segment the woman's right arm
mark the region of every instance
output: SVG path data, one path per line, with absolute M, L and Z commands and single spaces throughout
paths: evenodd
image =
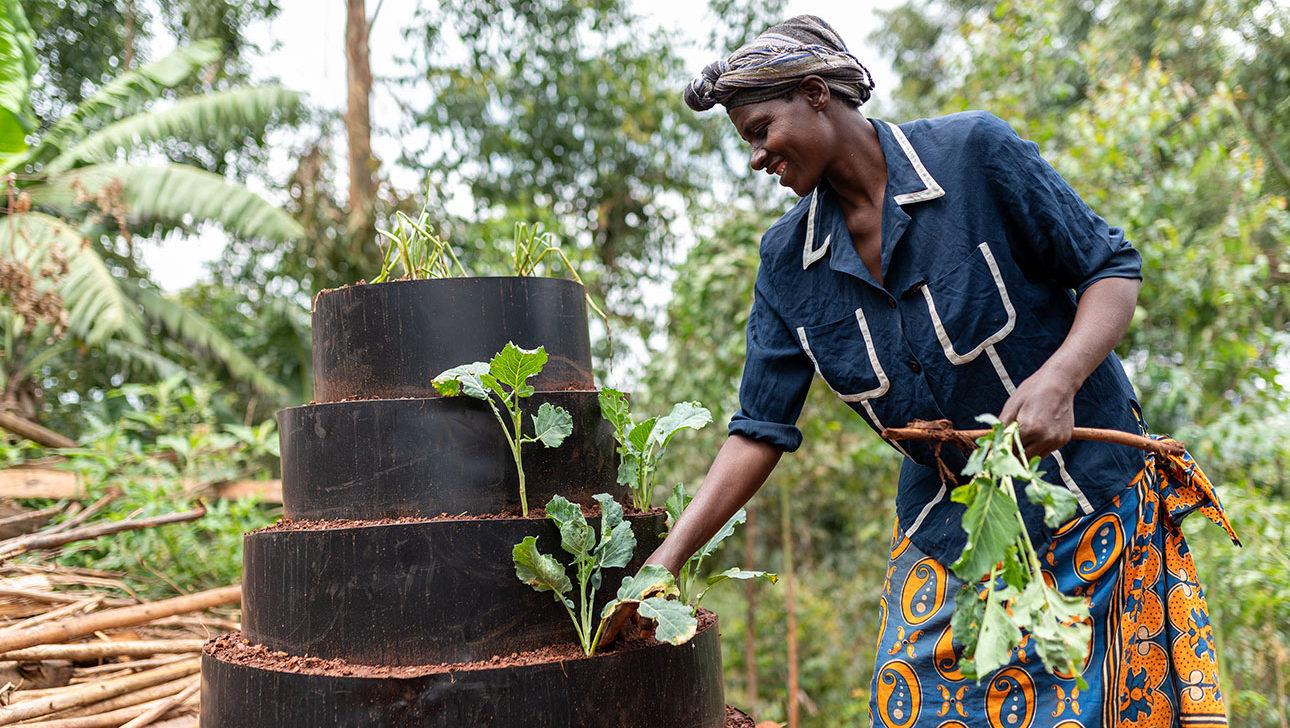
M 740 508 L 744 506 L 764 483 L 780 459 L 782 451 L 775 446 L 734 433 L 728 437 L 716 456 L 695 497 L 664 541 L 645 562 L 662 565 L 675 575 L 682 565 L 709 540 Z

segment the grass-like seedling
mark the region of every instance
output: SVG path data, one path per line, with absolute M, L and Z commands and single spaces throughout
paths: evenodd
M 603 417 L 613 425 L 621 459 L 617 480 L 631 489 L 634 507 L 645 511 L 651 507 L 656 484 L 658 465 L 673 437 L 683 429 L 699 430 L 711 422 L 711 413 L 698 402 L 684 402 L 675 404 L 669 413 L 662 417 L 652 417 L 639 423 L 633 421 L 625 395 L 617 390 L 606 388 L 600 391 L 599 400 Z
M 747 570 L 741 567 L 734 567 L 707 577 L 699 591 L 697 582 L 705 560 L 712 556 L 734 532 L 736 527 L 746 522 L 747 512 L 741 508 L 709 541 L 685 562 L 677 577 L 679 600 L 697 608 L 708 591 L 717 584 L 731 580 L 763 580 L 772 584 L 777 583 L 779 575 L 769 572 Z M 666 502 L 668 530 L 672 529 L 692 499 L 683 485 L 677 483 Z
M 381 272 L 370 282 L 377 283 L 388 281 L 398 266 L 402 271 L 399 279 L 412 280 L 455 277 L 468 275 L 450 244 L 430 229 L 430 217 L 428 207 L 424 204 L 415 219 L 400 211 L 395 212 L 393 230 L 377 229 L 379 246 L 380 238 L 384 240 Z
M 586 656 L 594 654 L 602 632 L 614 611 L 623 604 L 636 603 L 638 615 L 656 622 L 655 638 L 662 642 L 681 644 L 693 637 L 698 628 L 693 607 L 666 598 L 677 594 L 672 575 L 660 565 L 646 565 L 635 575 L 624 578 L 615 599 L 605 605 L 597 619 L 594 604 L 595 594 L 602 582 L 604 568 L 625 568 L 635 550 L 636 542 L 630 523 L 624 519 L 622 507 L 608 493 L 593 496 L 601 507 L 600 537 L 586 520 L 579 506 L 560 496 L 554 496 L 546 506 L 547 517 L 556 523 L 560 532 L 562 549 L 573 557 L 572 565 L 577 583 L 577 604 L 570 595 L 575 586 L 563 563 L 537 549 L 537 537 L 526 537 L 512 549 L 517 578 L 540 592 L 551 592 L 556 601 L 565 607 L 575 627 L 579 643 Z
M 543 346 L 529 351 L 509 343 L 489 362 L 476 362 L 448 369 L 436 376 L 432 382 L 438 392 L 446 396 L 464 395 L 485 401 L 495 415 L 511 450 L 517 471 L 522 512 L 526 517 L 528 512 L 522 450 L 524 443 L 540 442 L 547 448 L 558 447 L 573 431 L 572 417 L 564 408 L 544 402 L 532 417 L 533 435 L 524 435 L 522 400 L 533 395 L 536 390 L 526 380 L 540 373 L 548 358 Z
M 950 567 L 966 583 L 958 595 L 951 624 L 955 641 L 964 647 L 958 668 L 967 677 L 978 679 L 1007 664 L 1026 632 L 1048 671 L 1075 674 L 1081 689 L 1086 685 L 1078 670 L 1087 653 L 1091 630 L 1088 605 L 1083 598 L 1066 596 L 1047 584 L 1043 576 L 1041 563 L 1027 533 L 1013 485 L 1024 481 L 1027 498 L 1044 508 L 1046 525 L 1055 529 L 1075 514 L 1076 498 L 1070 491 L 1045 482 L 1038 468 L 1039 458 L 1024 459 L 1018 454 L 1023 452 L 1017 423 L 1005 425 L 990 415 L 978 418 L 993 428 L 977 441 L 978 446 L 962 473 L 972 479 L 952 492 L 952 499 L 967 506 L 961 522 L 968 538 L 960 558 Z

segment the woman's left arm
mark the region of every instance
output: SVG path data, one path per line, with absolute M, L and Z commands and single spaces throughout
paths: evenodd
M 1006 423 L 1016 421 L 1028 456 L 1045 456 L 1063 446 L 1070 440 L 1074 424 L 1073 398 L 1085 380 L 1107 356 L 1124 335 L 1133 316 L 1141 281 L 1128 278 L 1104 278 L 1091 284 L 1081 295 L 1073 324 L 1063 343 L 1041 368 L 1020 384 L 1005 404 L 999 416 Z

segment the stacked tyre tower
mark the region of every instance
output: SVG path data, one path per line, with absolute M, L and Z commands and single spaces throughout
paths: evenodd
M 481 400 L 437 397 L 430 379 L 452 366 L 491 359 L 509 340 L 524 348 L 545 347 L 549 358 L 525 411 L 547 402 L 566 408 L 575 420 L 573 434 L 557 449 L 525 448 L 528 503 L 540 507 L 555 493 L 588 507 L 602 491 L 631 502 L 616 481 L 616 452 L 611 427 L 601 416 L 593 378 L 583 287 L 571 281 L 545 278 L 464 278 L 351 286 L 319 294 L 313 311 L 315 402 L 279 412 L 285 520 L 245 537 L 242 634 L 219 636 L 208 645 L 203 659 L 202 724 L 205 728 L 298 728 L 398 726 L 530 728 L 720 728 L 753 724 L 724 705 L 716 617 L 702 613 L 698 635 L 678 647 L 640 637 L 584 657 L 577 647 L 568 614 L 548 593 L 538 593 L 515 577 L 511 548 L 529 534 L 558 554 L 559 532 L 539 511 L 521 517 L 515 465 L 495 418 Z M 662 512 L 628 513 L 638 544 L 632 562 L 621 574 L 607 573 L 596 604 L 611 600 L 622 575 L 635 572 L 666 529 Z

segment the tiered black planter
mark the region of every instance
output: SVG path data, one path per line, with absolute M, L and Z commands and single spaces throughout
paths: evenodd
M 430 378 L 458 364 L 487 360 L 510 340 L 525 348 L 544 346 L 550 357 L 527 407 L 550 401 L 573 414 L 574 434 L 554 451 L 530 445 L 525 454 L 529 507 L 541 507 L 554 493 L 589 506 L 595 493 L 609 492 L 625 503 L 627 494 L 616 484 L 613 434 L 600 415 L 592 374 L 583 287 L 569 281 L 539 278 L 470 278 L 355 286 L 319 294 L 313 312 L 316 403 L 279 412 L 287 524 L 245 536 L 242 651 L 258 651 L 259 661 L 212 646 L 203 659 L 202 724 L 205 728 L 441 727 L 610 728 L 721 728 L 725 726 L 718 629 L 713 621 L 686 645 L 672 646 L 649 641 L 597 655 L 499 666 L 476 663 L 573 641 L 573 628 L 563 607 L 515 579 L 510 549 L 525 536 L 536 535 L 546 551 L 561 556 L 558 532 L 548 520 L 520 517 L 515 469 L 495 419 L 482 401 L 437 398 Z M 634 571 L 659 542 L 664 525 L 661 514 L 629 514 L 638 543 L 634 561 L 622 572 L 609 572 L 597 604 L 609 599 L 624 573 Z

